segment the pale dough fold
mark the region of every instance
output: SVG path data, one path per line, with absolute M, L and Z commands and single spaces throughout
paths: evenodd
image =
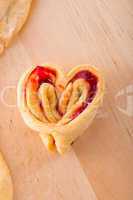
M 15 35 L 20 31 L 26 20 L 29 14 L 30 9 L 32 1 L 33 0 L 0 0 L 0 54 L 3 53 L 4 49 L 8 46 Z
M 43 142 L 47 148 L 47 149 L 51 150 L 56 149 L 59 153 L 63 153 L 68 150 L 71 145 L 87 128 L 95 116 L 98 108 L 100 106 L 103 99 L 104 91 L 104 80 L 102 75 L 97 68 L 86 65 L 82 65 L 74 67 L 67 75 L 60 71 L 58 66 L 46 64 L 42 66 L 33 67 L 25 72 L 19 81 L 17 94 L 18 98 L 18 106 L 24 120 L 27 125 L 34 130 L 39 132 Z

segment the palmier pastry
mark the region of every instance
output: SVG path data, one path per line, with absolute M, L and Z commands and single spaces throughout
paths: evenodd
M 104 88 L 104 81 L 102 76 L 98 69 L 94 67 L 90 67 L 89 65 L 82 65 L 74 67 L 67 75 L 60 71 L 58 66 L 51 65 L 45 64 L 47 65 L 33 67 L 24 73 L 19 82 L 18 87 L 18 106 L 24 120 L 27 125 L 31 128 L 39 133 L 45 146 L 50 150 L 56 149 L 59 153 L 64 153 L 70 146 L 87 128 L 95 116 L 98 108 L 103 100 Z

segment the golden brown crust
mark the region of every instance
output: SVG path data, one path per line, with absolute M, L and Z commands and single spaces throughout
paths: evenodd
M 81 65 L 73 68 L 66 76 L 59 70 L 57 66 L 46 64 L 43 67 L 48 68 L 55 70 L 58 75 L 55 78 L 55 82 L 54 86 L 48 83 L 43 83 L 40 87 L 34 94 L 38 97 L 37 104 L 38 106 L 40 101 L 43 109 L 40 111 L 43 116 L 45 120 L 37 118 L 34 112 L 38 113 L 38 109 L 35 109 L 33 113 L 27 103 L 27 98 L 24 93 L 25 87 L 27 88 L 30 77 L 31 72 L 35 69 L 34 67 L 24 74 L 21 79 L 18 85 L 18 106 L 24 120 L 28 126 L 35 130 L 39 132 L 42 139 L 46 147 L 50 150 L 52 145 L 56 148 L 58 152 L 63 153 L 69 148 L 71 143 L 78 137 L 81 135 L 91 122 L 96 114 L 97 109 L 101 103 L 103 98 L 104 92 L 104 82 L 103 77 L 99 71 L 95 67 L 91 67 L 87 65 Z M 86 105 L 88 95 L 91 87 L 89 83 L 83 77 L 73 80 L 73 79 L 77 73 L 83 71 L 87 71 L 96 77 L 97 77 L 97 86 L 96 93 L 92 101 L 89 106 Z M 78 108 L 82 108 L 85 103 L 86 107 L 79 113 L 77 117 L 72 118 L 71 116 L 75 113 Z M 34 106 L 34 98 L 31 98 L 31 107 Z M 63 88 L 61 93 L 58 90 L 59 86 Z M 31 97 L 33 94 L 33 89 L 31 92 Z M 56 95 L 56 93 L 60 93 L 60 95 Z M 58 112 L 56 110 L 58 104 Z
M 7 166 L 0 152 L 0 200 L 13 200 L 13 188 L 11 179 L 9 171 Z
M 31 5 L 32 0 L 1 0 L 0 3 L 0 54 L 3 53 L 4 49 L 9 45 L 15 35 L 20 31 L 26 20 L 28 16 Z

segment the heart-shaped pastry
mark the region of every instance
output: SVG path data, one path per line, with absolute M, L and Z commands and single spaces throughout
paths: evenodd
M 15 35 L 20 31 L 26 20 L 28 16 L 31 5 L 32 0 L 0 0 L 0 54 L 3 53 L 4 50 L 9 44 Z
M 56 149 L 60 153 L 64 153 L 70 146 L 75 140 L 75 139 L 81 135 L 91 122 L 96 114 L 97 109 L 101 103 L 103 98 L 104 90 L 104 81 L 102 76 L 100 72 L 95 67 L 91 67 L 87 65 L 82 65 L 75 67 L 66 75 L 60 71 L 58 66 L 56 66 L 45 64 L 47 65 L 33 67 L 26 72 L 24 74 L 20 80 L 18 86 L 18 106 L 25 122 L 30 128 L 39 132 L 42 139 L 47 149 L 51 150 Z

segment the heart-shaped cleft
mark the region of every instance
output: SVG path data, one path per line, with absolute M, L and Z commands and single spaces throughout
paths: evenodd
M 104 81 L 102 76 L 100 72 L 95 67 L 91 67 L 87 65 L 83 65 L 75 67 L 65 76 L 65 74 L 59 70 L 59 67 L 51 65 L 45 64 L 47 65 L 33 67 L 25 73 L 20 80 L 18 86 L 18 106 L 24 120 L 26 124 L 34 130 L 38 131 L 47 149 L 51 150 L 56 149 L 59 153 L 63 153 L 70 147 L 72 142 L 74 142 L 76 138 L 80 136 L 89 125 L 95 116 L 97 109 L 100 105 L 102 101 L 104 93 Z

